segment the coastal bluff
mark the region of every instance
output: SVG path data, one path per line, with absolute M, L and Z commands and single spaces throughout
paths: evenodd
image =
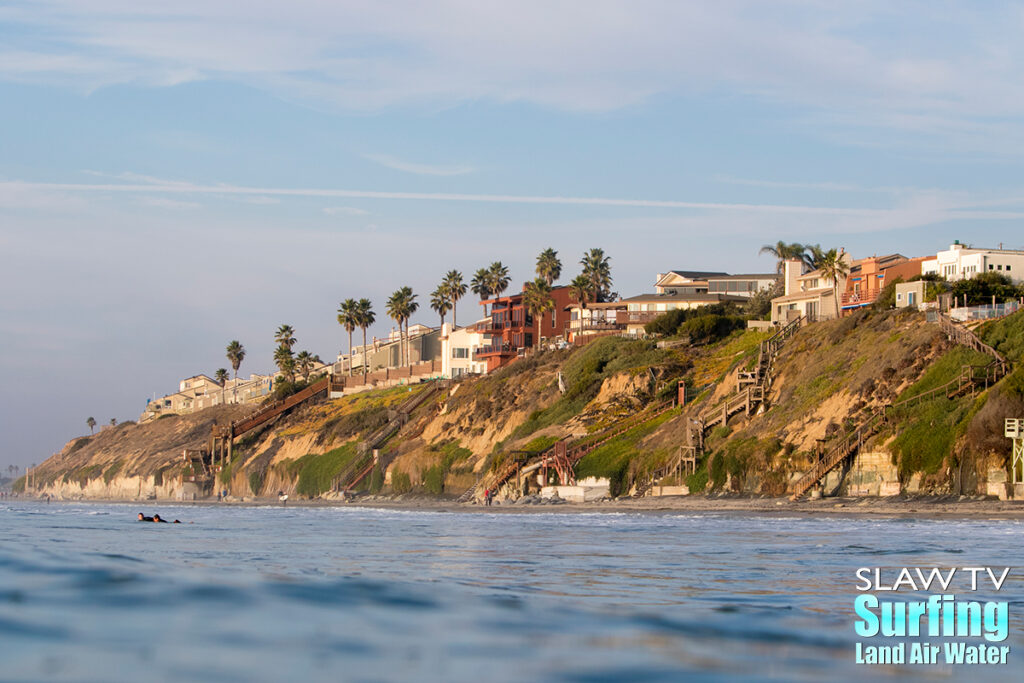
M 959 343 L 921 313 L 866 310 L 842 319 L 804 325 L 774 352 L 771 378 L 757 404 L 730 413 L 742 384 L 756 369 L 772 331 L 740 330 L 700 344 L 688 339 L 646 340 L 606 337 L 577 348 L 537 351 L 489 375 L 442 383 L 425 382 L 308 401 L 234 440 L 230 459 L 212 460 L 202 473 L 184 454 L 207 448 L 214 428 L 245 418 L 252 406 L 221 406 L 186 415 L 167 415 L 144 425 L 125 423 L 73 440 L 34 470 L 30 493 L 59 499 L 198 500 L 225 492 L 235 500 L 274 498 L 282 491 L 292 498 L 333 499 L 369 493 L 386 495 L 419 494 L 468 501 L 491 489 L 503 500 L 538 495 L 544 485 L 580 481 L 600 482 L 608 496 L 729 493 L 783 497 L 841 439 L 850 437 L 870 417 L 884 411 L 885 418 L 841 464 L 822 477 L 814 494 L 883 497 L 904 494 L 1013 495 L 1008 484 L 1010 443 L 1001 432 L 1004 417 L 1024 417 L 1024 341 L 1024 317 L 1020 313 L 981 326 L 975 333 L 1009 359 L 1013 370 L 990 383 L 980 381 L 945 392 L 967 368 L 984 369 L 992 359 Z M 708 416 L 724 413 L 725 419 L 706 429 Z

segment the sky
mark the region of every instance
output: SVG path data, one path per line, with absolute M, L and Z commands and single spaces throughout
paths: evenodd
M 857 257 L 886 253 L 933 254 L 956 239 L 981 246 L 1024 247 L 1024 4 L 1007 2 L 732 2 L 435 0 L 431 2 L 275 1 L 0 0 L 0 465 L 38 463 L 87 430 L 85 418 L 135 420 L 150 398 L 175 391 L 180 378 L 226 366 L 225 345 L 238 338 L 249 351 L 240 374 L 272 370 L 273 332 L 283 322 L 294 326 L 299 347 L 329 359 L 348 346 L 335 314 L 343 298 L 371 298 L 381 321 L 370 334 L 389 332 L 383 301 L 405 284 L 417 291 L 422 310 L 412 321 L 436 325 L 428 294 L 448 269 L 471 273 L 500 259 L 518 284 L 532 278 L 537 253 L 556 248 L 570 280 L 585 249 L 600 247 L 611 257 L 615 290 L 626 296 L 652 290 L 656 273 L 677 269 L 767 272 L 776 265 L 758 249 L 779 240 L 843 247 Z M 481 308 L 470 296 L 459 303 L 459 323 L 477 318 Z

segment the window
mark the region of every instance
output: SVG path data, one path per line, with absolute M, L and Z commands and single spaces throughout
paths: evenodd
M 1011 270 L 1011 266 L 1010 265 L 1006 265 L 1005 269 L 1006 271 L 1010 271 Z
M 1001 264 L 999 265 L 997 265 L 997 270 L 1002 271 L 1003 268 Z
M 994 270 L 994 266 L 993 264 L 989 264 L 989 271 Z
M 452 347 L 452 357 L 456 359 L 464 359 L 469 357 L 469 349 L 465 347 Z

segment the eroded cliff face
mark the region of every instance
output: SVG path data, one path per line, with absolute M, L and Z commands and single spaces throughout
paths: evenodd
M 752 366 L 762 334 L 750 332 L 707 347 L 664 352 L 639 342 L 610 341 L 580 349 L 537 354 L 486 377 L 469 379 L 434 393 L 411 413 L 381 450 L 386 465 L 375 486 L 389 492 L 415 491 L 456 495 L 470 486 L 498 460 L 516 451 L 537 452 L 558 439 L 584 437 L 675 395 L 675 385 L 681 380 L 700 391 L 697 401 L 617 439 L 580 462 L 583 470 L 595 476 L 618 478 L 625 494 L 687 444 L 687 422 L 735 391 L 737 373 Z M 721 490 L 782 496 L 834 436 L 923 381 L 955 353 L 949 341 L 919 315 L 876 314 L 804 327 L 779 354 L 766 408 L 751 416 L 739 415 L 708 434 L 696 477 L 688 480 L 693 492 Z M 204 491 L 182 478 L 182 450 L 206 446 L 212 425 L 238 418 L 252 408 L 220 407 L 183 417 L 166 417 L 143 426 L 127 424 L 73 441 L 38 469 L 39 492 L 60 498 L 187 499 L 225 489 L 236 498 L 277 495 L 331 497 L 332 479 L 363 457 L 357 444 L 395 417 L 395 409 L 425 387 L 416 385 L 367 392 L 305 405 L 237 441 L 233 460 Z M 988 492 L 998 475 L 1000 455 L 986 452 L 969 462 L 964 459 L 962 429 L 935 462 L 913 464 L 897 434 L 903 422 L 878 435 L 844 473 L 826 480 L 826 490 L 886 496 L 899 492 Z M 954 409 L 966 412 L 972 399 L 955 399 Z M 985 405 L 973 412 L 991 422 Z M 558 373 L 563 373 L 565 393 L 559 389 Z M 369 476 L 359 488 L 371 486 Z

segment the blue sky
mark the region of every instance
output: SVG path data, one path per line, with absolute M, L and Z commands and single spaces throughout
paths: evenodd
M 370 297 L 380 313 L 388 293 L 405 284 L 421 294 L 422 322 L 435 322 L 426 295 L 448 268 L 467 274 L 499 258 L 511 267 L 516 282 L 529 279 L 537 252 L 557 248 L 570 275 L 584 249 L 600 245 L 611 255 L 616 289 L 626 295 L 650 290 L 656 273 L 676 268 L 764 272 L 774 265 L 757 248 L 780 239 L 846 247 L 857 256 L 893 252 L 923 256 L 959 239 L 978 244 L 1024 247 L 1023 9 L 1019 3 L 621 2 L 253 2 L 179 1 L 170 8 L 121 0 L 0 2 L 0 285 L 0 373 L 0 464 L 39 462 L 85 429 L 85 417 L 135 419 L 150 396 L 172 391 L 180 377 L 225 366 L 224 345 L 237 337 L 250 351 L 241 372 L 270 371 L 273 330 L 283 322 L 296 327 L 299 346 L 329 358 L 346 344 L 334 312 L 343 297 Z M 459 312 L 463 322 L 479 307 L 467 300 Z

